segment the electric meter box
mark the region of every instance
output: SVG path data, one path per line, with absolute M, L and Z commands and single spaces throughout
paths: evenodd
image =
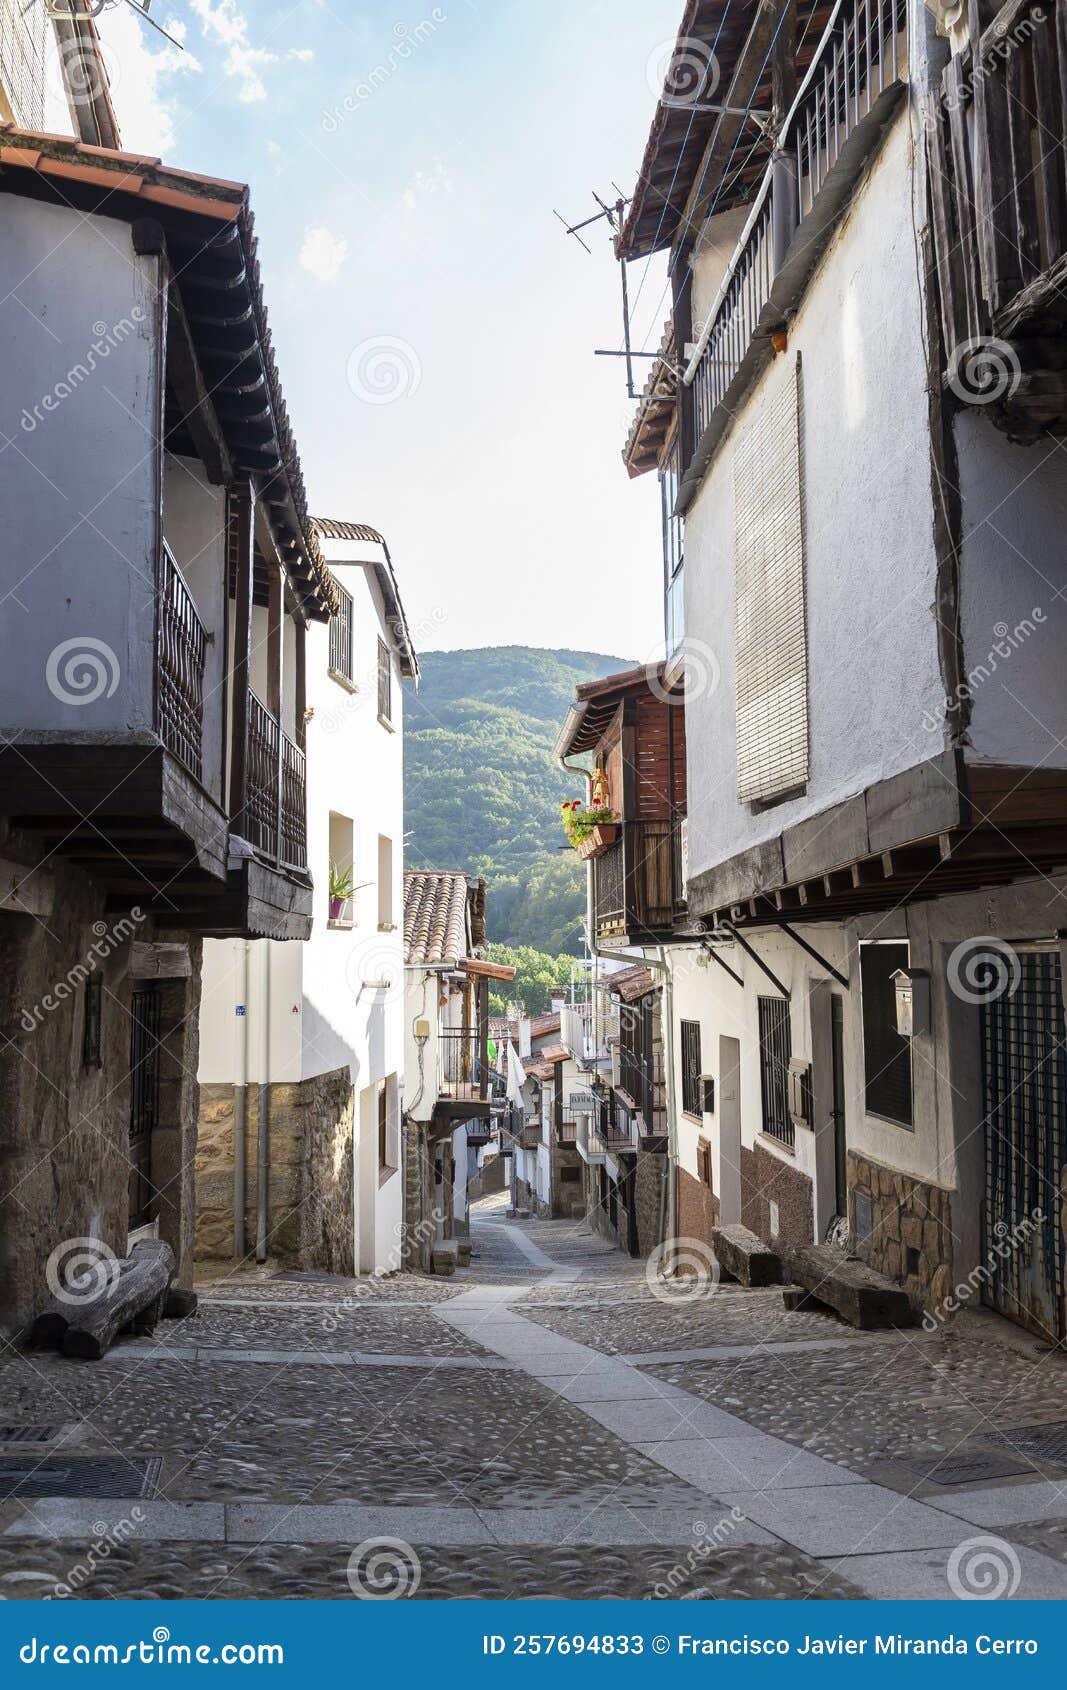
M 900 968 L 892 975 L 895 991 L 896 1031 L 903 1037 L 909 1038 L 928 1033 L 930 1021 L 930 978 L 926 971 L 909 968 Z

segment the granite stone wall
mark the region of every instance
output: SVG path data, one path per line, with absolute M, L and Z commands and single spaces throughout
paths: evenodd
M 720 1209 L 719 1199 L 710 1187 L 680 1166 L 677 1170 L 677 1185 L 676 1189 L 677 1215 L 676 1231 L 679 1239 L 693 1239 L 710 1246 L 712 1228 L 718 1224 Z
M 953 1288 L 952 1191 L 911 1177 L 849 1150 L 848 1167 L 850 1249 L 868 1265 L 903 1285 L 916 1310 L 941 1307 Z M 857 1221 L 857 1196 L 866 1221 L 866 1207 L 869 1202 L 871 1219 L 870 1238 L 865 1238 Z
M 758 1143 L 751 1148 L 741 1147 L 741 1216 L 743 1224 L 776 1249 L 787 1250 L 814 1242 L 814 1206 L 812 1180 L 791 1162 Z M 777 1227 L 773 1226 L 772 1203 L 777 1211 Z

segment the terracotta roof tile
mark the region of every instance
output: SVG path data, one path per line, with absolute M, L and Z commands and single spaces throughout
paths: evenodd
M 530 1034 L 531 1038 L 543 1037 L 547 1034 L 560 1031 L 561 1019 L 559 1013 L 553 1014 L 543 1014 L 531 1019 Z
M 468 924 L 468 904 L 474 904 L 480 890 L 484 898 L 484 884 L 460 871 L 407 871 L 404 876 L 405 896 L 404 926 L 405 960 L 409 965 L 455 966 L 472 952 L 479 940 Z M 475 912 L 472 907 L 471 920 L 473 925 Z
M 621 998 L 625 1003 L 632 1003 L 647 995 L 651 991 L 659 989 L 658 984 L 651 970 L 638 965 L 633 967 L 623 969 L 604 977 L 603 982 L 605 988 Z

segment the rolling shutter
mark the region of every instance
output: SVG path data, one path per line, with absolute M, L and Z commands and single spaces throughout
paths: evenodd
M 736 713 L 739 802 L 766 802 L 802 788 L 808 780 L 809 761 L 800 424 L 799 359 L 782 393 L 767 401 L 739 440 L 734 460 Z

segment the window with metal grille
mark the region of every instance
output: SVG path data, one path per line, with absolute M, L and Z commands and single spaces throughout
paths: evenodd
M 758 1004 L 763 1132 L 786 1145 L 793 1147 L 795 1134 L 788 1103 L 788 1078 L 791 1053 L 790 1007 L 788 1000 L 780 997 L 759 997 Z
M 800 419 L 800 360 L 781 393 L 767 402 L 739 440 L 734 460 L 736 708 L 738 798 L 743 803 L 767 803 L 803 788 L 809 776 L 809 756 Z
M 353 680 L 353 597 L 337 583 L 338 610 L 331 617 L 329 627 L 329 671 L 349 681 Z
M 913 1126 L 912 1076 L 910 1040 L 897 1032 L 894 973 L 909 963 L 909 949 L 906 942 L 861 944 L 860 965 L 864 1054 L 865 1102 L 867 1111 L 905 1127 Z
M 388 645 L 379 636 L 378 643 L 377 681 L 378 699 L 378 714 L 384 723 L 392 723 L 392 682 L 391 659 Z
M 686 1114 L 700 1116 L 702 1112 L 702 1090 L 700 1082 L 701 1066 L 701 1049 L 700 1026 L 698 1022 L 684 1020 L 680 1022 L 682 1108 Z

